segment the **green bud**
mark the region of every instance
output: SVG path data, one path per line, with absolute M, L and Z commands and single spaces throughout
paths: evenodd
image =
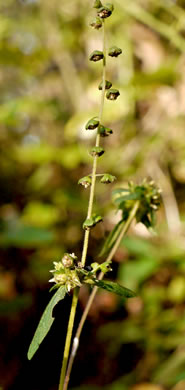
M 100 266 L 100 268 L 103 273 L 108 273 L 106 272 L 112 271 L 111 264 L 111 260 L 110 260 L 103 262 Z
M 73 266 L 74 264 L 74 258 L 70 255 L 68 253 L 64 254 L 64 255 L 62 259 L 62 263 L 65 268 L 69 268 Z
M 93 147 L 90 151 L 90 154 L 94 157 L 95 156 L 99 156 L 99 157 L 103 155 L 105 151 L 104 150 L 102 147 L 95 147 L 97 146 Z
M 108 52 L 108 55 L 112 57 L 117 57 L 122 53 L 122 49 L 117 47 L 118 46 L 114 46 L 110 48 Z
M 96 262 L 92 263 L 91 262 L 92 272 L 92 273 L 96 273 L 100 268 L 100 264 Z
M 95 0 L 93 7 L 93 8 L 97 8 L 97 9 L 103 6 L 102 5 L 102 4 L 100 0 Z
M 104 57 L 104 55 L 102 51 L 100 51 L 96 50 L 92 52 L 89 57 L 89 60 L 92 61 L 96 62 L 102 60 Z
M 104 137 L 108 136 L 113 133 L 112 129 L 111 129 L 107 127 L 105 127 L 101 125 L 99 128 L 99 133 L 101 137 Z
M 91 218 L 86 219 L 83 224 L 83 228 L 86 230 L 90 230 L 92 228 L 98 223 L 102 221 L 102 217 L 98 215 L 94 214 L 93 214 Z
M 91 183 L 92 185 L 92 180 L 90 176 L 84 176 L 86 177 L 81 177 L 83 178 L 79 179 L 78 184 L 80 184 L 86 188 L 90 187 Z
M 77 274 L 76 270 L 73 270 L 73 272 L 72 270 L 70 274 L 71 280 L 74 284 L 75 285 L 80 287 L 81 285 L 79 278 Z
M 119 90 L 115 89 L 110 89 L 108 92 L 107 90 L 106 97 L 108 100 L 116 100 L 120 94 Z
M 112 87 L 112 83 L 110 81 L 106 80 L 105 83 L 105 89 L 110 89 Z M 99 84 L 98 89 L 101 90 L 102 90 L 103 86 L 103 81 Z
M 93 130 L 97 128 L 99 124 L 99 119 L 96 118 L 98 117 L 94 117 L 90 119 L 85 126 L 85 129 L 88 130 Z
M 111 16 L 112 12 L 113 11 L 109 8 L 111 7 L 109 7 L 104 6 L 100 8 L 97 14 L 100 18 L 104 19 L 110 16 Z
M 94 18 L 90 24 L 90 26 L 96 29 L 100 29 L 102 26 L 102 22 L 101 18 L 97 17 L 95 18 Z
M 94 223 L 93 218 L 89 218 L 85 220 L 83 224 L 83 229 L 88 230 L 90 230 L 94 225 Z
M 106 184 L 114 182 L 116 179 L 116 177 L 110 174 L 104 174 L 102 178 L 101 179 L 101 183 L 105 183 Z
M 65 284 L 67 279 L 67 278 L 66 274 L 62 274 L 62 273 L 59 274 L 55 273 L 54 276 L 53 280 L 56 284 L 60 283 L 61 284 Z
M 92 219 L 93 217 L 94 223 L 94 227 L 97 223 L 102 222 L 103 219 L 102 218 L 100 215 L 93 214 Z

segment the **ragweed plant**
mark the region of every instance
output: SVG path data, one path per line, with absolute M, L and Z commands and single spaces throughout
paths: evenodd
M 98 159 L 106 152 L 100 144 L 101 138 L 109 136 L 114 132 L 103 123 L 103 112 L 105 97 L 109 100 L 114 101 L 119 97 L 120 93 L 118 89 L 112 87 L 112 82 L 106 79 L 106 66 L 107 52 L 105 42 L 105 31 L 106 19 L 110 17 L 114 10 L 113 4 L 109 3 L 102 4 L 100 0 L 95 0 L 94 7 L 97 11 L 97 15 L 90 24 L 91 28 L 102 29 L 103 41 L 102 50 L 95 50 L 89 55 L 89 60 L 93 62 L 102 61 L 102 79 L 98 87 L 101 92 L 101 97 L 99 115 L 89 119 L 85 127 L 84 131 L 94 131 L 96 135 L 95 145 L 91 148 L 90 153 L 93 159 L 92 172 L 88 175 L 79 179 L 78 183 L 86 189 L 90 189 L 87 216 L 83 224 L 84 234 L 84 238 L 82 254 L 79 260 L 75 254 L 65 253 L 60 261 L 54 261 L 54 266 L 51 272 L 53 277 L 48 281 L 55 284 L 50 290 L 56 290 L 42 316 L 28 351 L 28 359 L 32 358 L 41 343 L 47 334 L 54 320 L 53 315 L 53 310 L 56 304 L 65 297 L 66 294 L 73 291 L 73 295 L 64 351 L 59 387 L 59 390 L 67 390 L 73 362 L 78 347 L 80 335 L 91 304 L 98 288 L 102 288 L 110 292 L 113 292 L 125 298 L 131 298 L 135 296 L 135 293 L 113 281 L 103 280 L 104 275 L 111 271 L 111 263 L 115 253 L 118 248 L 123 237 L 133 220 L 142 222 L 148 227 L 152 226 L 154 222 L 154 213 L 158 208 L 160 201 L 160 190 L 154 185 L 153 181 L 144 180 L 141 185 L 136 185 L 129 183 L 128 188 L 119 188 L 114 191 L 114 201 L 116 208 L 122 210 L 122 217 L 107 238 L 104 244 L 100 256 L 106 256 L 105 261 L 100 264 L 97 262 L 92 262 L 90 266 L 85 266 L 91 229 L 103 220 L 102 216 L 94 213 L 93 209 L 96 181 L 100 177 L 100 183 L 105 184 L 113 183 L 116 177 L 108 173 L 98 174 L 97 169 Z M 69 357 L 73 327 L 80 288 L 84 283 L 94 287 L 86 308 L 84 312 L 75 336 L 70 356 Z M 108 56 L 117 58 L 122 52 L 121 48 L 114 46 L 108 50 Z

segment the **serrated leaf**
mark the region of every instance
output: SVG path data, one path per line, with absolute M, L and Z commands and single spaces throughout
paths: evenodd
M 115 282 L 103 280 L 95 280 L 95 285 L 110 292 L 111 292 L 123 297 L 124 298 L 131 298 L 136 296 L 136 294 L 134 292 L 127 288 L 122 286 L 119 284 Z
M 49 331 L 54 321 L 53 312 L 53 310 L 55 306 L 60 300 L 64 299 L 66 292 L 65 286 L 61 286 L 53 296 L 51 299 L 44 312 L 39 323 L 29 347 L 27 356 L 29 360 L 31 360 L 33 356 L 38 349 L 41 343 L 44 339 Z

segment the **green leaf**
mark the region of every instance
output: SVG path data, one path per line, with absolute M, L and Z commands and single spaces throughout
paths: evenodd
M 129 193 L 127 192 L 131 191 L 127 188 L 116 188 L 118 189 L 114 189 L 112 192 L 113 195 L 118 194 L 125 192 Z
M 110 251 L 114 244 L 120 233 L 121 228 L 122 230 L 122 225 L 124 221 L 122 220 L 115 225 L 115 226 L 106 239 L 104 244 L 99 255 L 100 257 L 106 254 Z
M 121 204 L 126 201 L 129 200 L 139 200 L 141 198 L 141 194 L 138 192 L 134 192 L 136 193 L 131 193 L 127 195 L 119 197 L 117 199 L 116 198 L 114 202 L 117 204 Z
M 95 283 L 95 285 L 110 292 L 112 292 L 123 297 L 124 298 L 131 298 L 136 296 L 136 294 L 134 292 L 127 288 L 122 286 L 115 282 L 102 280 L 97 280 L 96 278 Z
M 61 286 L 53 296 L 50 301 L 45 310 L 42 316 L 38 326 L 34 335 L 31 343 L 29 347 L 28 353 L 27 355 L 29 360 L 31 360 L 33 356 L 38 349 L 41 343 L 44 339 L 49 331 L 54 321 L 53 312 L 53 310 L 55 306 L 60 300 L 64 299 L 66 292 L 65 286 Z

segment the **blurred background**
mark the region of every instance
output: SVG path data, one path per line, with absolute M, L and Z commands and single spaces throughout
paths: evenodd
M 86 120 L 98 114 L 100 95 L 97 86 L 101 80 L 101 62 L 96 64 L 89 62 L 88 57 L 93 50 L 102 48 L 101 32 L 88 27 L 95 14 L 92 0 L 0 0 L 0 225 L 0 327 L 1 333 L 0 356 L 0 390 L 56 390 L 58 383 L 67 323 L 71 301 L 70 295 L 56 307 L 54 324 L 48 336 L 31 362 L 27 361 L 26 355 L 28 347 L 41 315 L 50 298 L 48 279 L 51 277 L 52 261 L 59 261 L 64 252 L 74 253 L 80 258 L 83 240 L 82 224 L 86 216 L 89 191 L 77 185 L 78 179 L 91 171 L 92 158 L 87 152 L 94 143 L 94 133 L 84 131 Z M 122 48 L 124 54 L 117 59 L 108 57 L 107 78 L 122 93 L 116 102 L 105 101 L 104 123 L 114 130 L 113 136 L 102 140 L 107 153 L 99 160 L 99 172 L 109 172 L 117 177 L 116 184 L 110 185 L 97 184 L 95 210 L 104 216 L 104 223 L 92 230 L 87 263 L 96 260 L 104 239 L 117 220 L 111 197 L 111 189 L 125 185 L 129 179 L 139 183 L 144 177 L 152 177 L 162 189 L 163 204 L 158 214 L 155 236 L 151 236 L 141 224 L 133 226 L 115 256 L 111 278 L 136 291 L 139 296 L 124 303 L 112 294 L 101 291 L 96 298 L 84 329 L 70 384 L 70 389 L 93 390 L 185 390 L 185 128 L 185 0 L 136 0 L 132 1 L 114 0 L 115 12 L 107 21 L 107 47 L 116 45 Z M 82 288 L 77 316 L 78 321 L 85 306 L 89 293 L 88 289 Z

